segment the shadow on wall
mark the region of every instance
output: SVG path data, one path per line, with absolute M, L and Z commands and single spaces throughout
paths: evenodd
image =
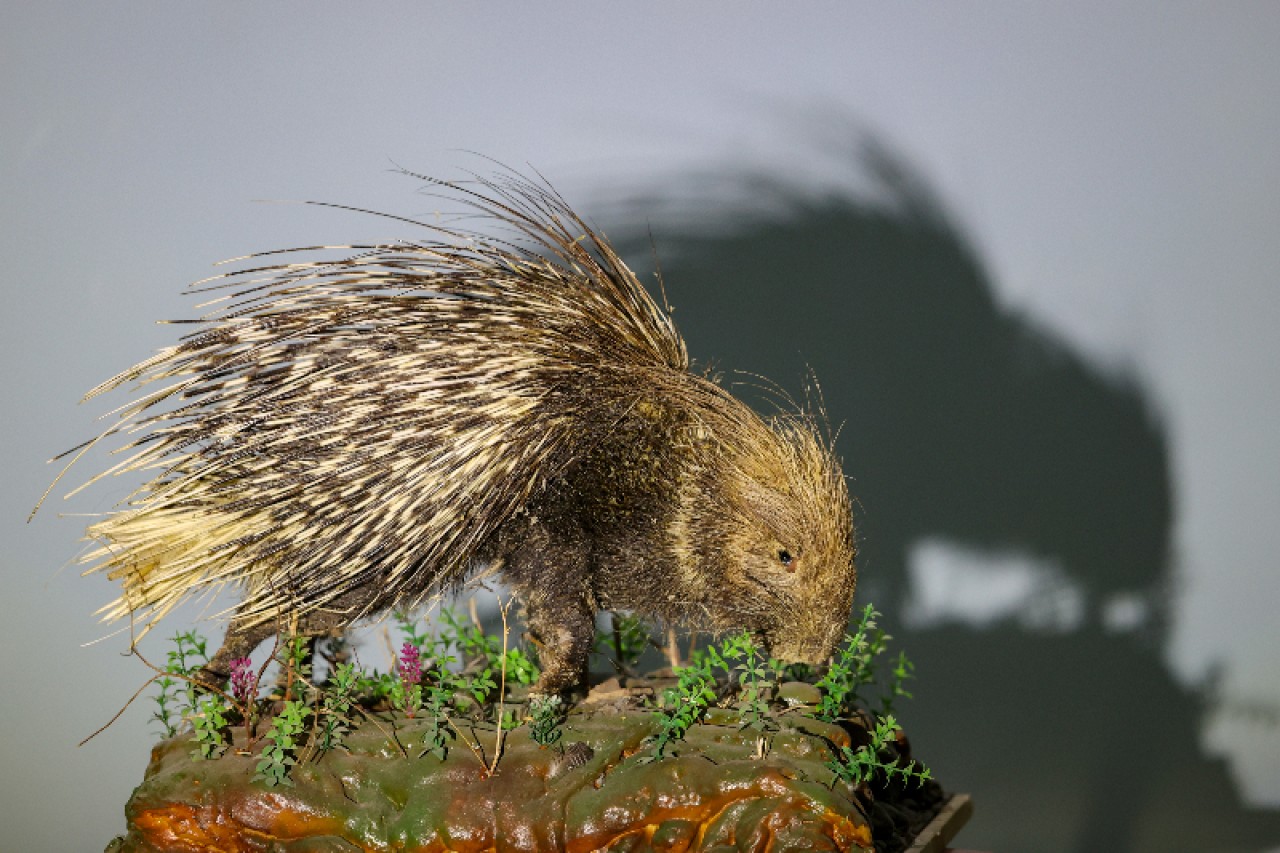
M 1198 751 L 1206 700 L 1174 681 L 1161 658 L 1170 572 L 1171 486 L 1165 432 L 1138 384 L 1091 365 L 1024 317 L 998 304 L 980 260 L 925 188 L 884 149 L 871 145 L 861 164 L 877 183 L 863 198 L 846 193 L 818 198 L 750 176 L 723 175 L 682 184 L 749 188 L 751 209 L 726 215 L 722 205 L 672 207 L 651 225 L 667 293 L 694 358 L 723 370 L 762 374 L 793 388 L 811 367 L 819 380 L 859 506 L 860 602 L 874 601 L 917 665 L 916 700 L 900 714 L 918 749 L 949 786 L 975 793 L 979 813 L 963 837 L 967 845 L 1002 851 L 1138 851 L 1259 849 L 1280 842 L 1280 814 L 1245 808 L 1223 764 Z M 1035 601 L 981 624 L 962 619 L 903 620 L 928 589 L 911 590 L 911 581 L 938 579 L 916 560 L 922 553 L 1017 554 L 1048 569 L 1052 587 L 1073 602 L 1058 619 L 1027 620 Z M 650 237 L 607 228 L 639 272 L 653 269 Z M 649 215 L 661 205 L 645 198 L 634 203 Z M 965 581 L 984 597 L 982 573 Z

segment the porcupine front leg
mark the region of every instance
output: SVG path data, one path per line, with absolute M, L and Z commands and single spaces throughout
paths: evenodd
M 589 581 L 589 546 L 585 538 L 572 531 L 552 530 L 536 518 L 522 518 L 503 532 L 502 576 L 523 603 L 530 636 L 538 651 L 541 676 L 531 692 L 545 694 L 560 694 L 587 685 L 588 661 L 594 634 L 594 614 Z
M 585 598 L 574 600 L 550 600 L 535 594 L 526 600 L 526 617 L 531 637 L 538 650 L 541 675 L 531 692 L 550 695 L 563 693 L 579 688 L 585 690 L 588 684 L 588 664 L 594 632 L 594 614 Z

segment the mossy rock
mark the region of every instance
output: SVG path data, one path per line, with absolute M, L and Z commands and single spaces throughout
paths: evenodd
M 443 761 L 423 750 L 428 721 L 383 713 L 353 730 L 343 748 L 299 762 L 291 771 L 292 786 L 269 787 L 253 778 L 258 755 L 246 752 L 242 730 L 231 750 L 216 760 L 193 760 L 191 738 L 179 736 L 156 745 L 144 781 L 127 803 L 128 833 L 107 847 L 112 851 L 462 851 L 819 850 L 873 850 L 871 824 L 851 789 L 831 783 L 832 773 L 823 766 L 834 746 L 851 742 L 846 729 L 797 714 L 781 716 L 779 730 L 760 742 L 760 732 L 742 728 L 736 714 L 713 709 L 670 754 L 656 760 L 644 741 L 657 730 L 655 714 L 620 702 L 583 702 L 565 720 L 560 748 L 542 748 L 530 740 L 526 726 L 507 733 L 495 773 L 488 773 L 497 735 L 492 725 L 458 721 L 460 732 Z

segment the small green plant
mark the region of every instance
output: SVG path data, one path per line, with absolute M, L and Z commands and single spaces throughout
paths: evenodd
M 498 686 L 493 677 L 493 671 L 492 667 L 487 667 L 465 680 L 465 689 L 474 699 L 477 705 L 483 707 L 487 701 L 490 694 L 494 692 Z
M 370 673 L 358 668 L 356 674 L 357 681 L 355 691 L 362 701 L 372 705 L 393 704 L 394 695 L 399 679 L 393 674 L 380 672 L 376 670 Z
M 286 698 L 305 697 L 312 691 L 313 687 L 310 678 L 312 672 L 311 655 L 311 647 L 307 638 L 302 636 L 292 636 L 284 644 L 277 657 L 280 667 L 280 684 Z
M 561 726 L 564 716 L 562 701 L 558 695 L 534 699 L 530 704 L 530 738 L 542 748 L 548 748 L 557 744 L 562 736 Z
M 838 781 L 856 785 L 871 782 L 877 772 L 884 774 L 886 784 L 890 784 L 897 778 L 905 785 L 913 781 L 920 785 L 932 778 L 930 770 L 916 760 L 903 764 L 897 760 L 885 760 L 881 756 L 895 739 L 898 728 L 896 720 L 891 715 L 878 719 L 868 743 L 855 750 L 847 746 L 840 747 L 837 757 L 831 759 L 825 764 L 833 773 L 832 786 Z
M 224 732 L 227 726 L 227 713 L 229 709 L 226 701 L 220 694 L 204 694 L 198 700 L 197 711 L 192 717 L 193 732 L 197 748 L 192 751 L 191 756 L 198 760 L 210 760 L 218 757 L 228 748 Z
M 677 686 L 664 692 L 663 705 L 659 712 L 659 730 L 654 740 L 655 752 L 651 760 L 656 760 L 665 756 L 674 743 L 684 738 L 690 727 L 702 718 L 708 708 L 716 701 L 715 681 L 710 668 L 717 659 L 722 666 L 724 661 L 713 647 L 708 647 L 709 654 L 702 657 L 698 665 L 676 669 Z
M 448 706 L 451 696 L 449 692 L 439 687 L 434 686 L 429 688 L 425 715 L 429 722 L 424 735 L 425 748 L 420 755 L 431 754 L 442 761 L 447 758 L 450 740 L 454 737 L 449 727 Z
M 522 650 L 518 648 L 510 648 L 504 656 L 508 681 L 514 681 L 523 685 L 531 685 L 536 682 L 540 674 L 540 670 L 534 661 Z
M 325 688 L 322 703 L 322 717 L 318 741 L 318 748 L 322 753 L 343 745 L 343 741 L 350 728 L 347 716 L 352 706 L 360 678 L 353 663 L 342 663 L 335 667 Z
M 740 634 L 729 638 L 723 643 L 720 654 L 726 661 L 742 661 L 732 668 L 741 688 L 739 701 L 736 706 L 743 720 L 743 728 L 751 727 L 764 731 L 775 731 L 778 725 L 770 712 L 769 695 L 776 686 L 776 682 L 770 675 L 780 670 L 778 662 L 767 658 L 755 644 L 749 632 L 744 631 Z
M 427 680 L 431 683 L 430 692 L 447 707 L 456 705 L 459 694 L 465 689 L 466 679 L 452 670 L 452 666 L 457 663 L 457 658 L 447 653 L 446 647 L 441 645 L 434 659 L 434 665 L 427 674 Z
M 431 636 L 427 633 L 418 631 L 419 620 L 413 612 L 401 610 L 396 610 L 393 614 L 393 618 L 400 630 L 405 642 L 413 645 L 421 650 L 426 649 L 432 640 Z
M 309 713 L 307 705 L 301 700 L 291 699 L 284 702 L 280 713 L 274 718 L 271 727 L 263 738 L 267 741 L 256 767 L 255 781 L 260 779 L 269 787 L 294 784 L 289 777 L 290 768 L 296 763 L 296 754 L 301 744 L 300 737 L 305 729 L 305 720 Z
M 905 689 L 904 685 L 906 681 L 914 678 L 914 665 L 907 657 L 904 651 L 900 651 L 895 666 L 890 675 L 890 682 L 888 686 L 888 692 L 882 697 L 880 715 L 886 717 L 893 713 L 896 700 L 900 698 L 913 698 L 912 694 Z
M 171 683 L 175 681 L 181 681 L 181 695 L 184 701 L 178 711 L 181 718 L 189 718 L 195 715 L 199 692 L 193 679 L 198 670 L 208 662 L 207 645 L 206 639 L 195 631 L 176 633 L 173 639 L 174 646 L 167 654 L 166 672 L 180 676 L 180 679 L 168 679 Z M 171 726 L 165 718 L 162 722 L 166 727 L 166 731 L 172 730 L 176 734 L 176 727 Z
M 450 726 L 450 710 L 455 704 L 466 682 L 464 678 L 453 671 L 452 667 L 457 663 L 457 657 L 448 653 L 450 642 L 444 638 L 422 637 L 423 647 L 429 651 L 429 668 L 421 670 L 419 682 L 416 686 L 423 717 L 428 723 L 423 735 L 425 747 L 419 756 L 430 754 L 442 761 L 447 758 L 450 742 L 455 735 Z M 408 651 L 411 646 L 407 642 L 402 651 Z
M 177 735 L 177 727 L 174 723 L 174 710 L 169 706 L 176 701 L 176 696 L 172 691 L 178 682 L 166 675 L 155 679 L 159 689 L 159 693 L 154 699 L 157 706 L 151 717 L 162 725 L 162 737 L 168 738 Z
M 614 622 L 616 643 L 615 650 L 624 666 L 635 666 L 652 643 L 650 626 L 644 619 L 632 614 L 614 614 Z
M 859 689 L 874 680 L 874 659 L 883 652 L 889 636 L 875 624 L 880 614 L 869 603 L 864 610 L 855 632 L 846 636 L 846 641 L 834 661 L 817 684 L 823 695 L 818 711 L 819 718 L 831 722 L 846 716 L 851 712 L 858 697 Z
M 619 675 L 629 674 L 652 643 L 650 625 L 643 619 L 633 614 L 610 612 L 611 630 L 597 632 L 593 642 L 593 653 L 606 657 Z
M 690 663 L 688 668 L 702 673 L 714 681 L 714 672 L 718 669 L 723 671 L 730 678 L 732 674 L 731 666 L 724 658 L 720 647 L 713 643 L 701 648 L 694 650 L 690 653 Z
M 445 627 L 440 636 L 440 642 L 453 647 L 461 655 L 464 667 L 481 666 L 493 666 L 499 663 L 502 655 L 500 639 L 486 634 L 477 624 L 467 620 L 457 611 L 451 608 L 442 608 L 439 616 Z

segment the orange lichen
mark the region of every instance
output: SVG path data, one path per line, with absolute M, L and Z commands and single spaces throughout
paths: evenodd
M 871 848 L 873 843 L 870 825 L 863 823 L 855 823 L 846 816 L 827 809 L 821 817 L 828 835 L 839 850 L 848 850 L 856 848 Z
M 763 806 L 768 816 L 758 822 L 747 821 L 747 828 L 759 835 L 763 851 L 772 849 L 775 832 L 795 822 L 821 823 L 810 832 L 816 842 L 823 838 L 830 840 L 832 849 L 844 852 L 871 846 L 870 826 L 856 824 L 846 816 L 827 809 L 819 815 L 815 814 L 810 800 L 787 786 L 787 778 L 775 770 L 763 770 L 752 784 L 745 786 L 714 785 L 708 790 L 684 790 L 684 802 L 676 805 L 672 793 L 633 788 L 631 800 L 635 807 L 629 809 L 626 801 L 615 804 L 610 811 L 615 815 L 627 815 L 623 820 L 615 820 L 608 827 L 567 840 L 565 849 L 570 853 L 582 853 L 607 848 L 625 838 L 642 834 L 651 845 L 659 829 L 670 823 L 678 823 L 686 830 L 660 848 L 674 852 L 736 842 L 741 822 L 731 812 L 749 804 Z
M 220 819 L 220 810 L 205 808 L 200 810 L 184 804 L 175 804 L 169 806 L 145 810 L 134 816 L 132 823 L 145 840 L 154 848 L 167 850 L 222 851 L 229 853 L 247 853 L 251 850 L 241 842 L 241 827 L 227 824 Z
M 221 806 L 195 807 L 181 803 L 139 811 L 131 822 L 147 843 L 158 850 L 195 851 L 202 853 L 254 853 L 263 849 L 261 842 L 286 842 L 321 836 L 340 835 L 342 830 L 341 822 L 283 808 L 272 810 L 258 808 L 254 811 L 266 819 L 263 825 L 246 824 L 236 813 L 238 809 Z

